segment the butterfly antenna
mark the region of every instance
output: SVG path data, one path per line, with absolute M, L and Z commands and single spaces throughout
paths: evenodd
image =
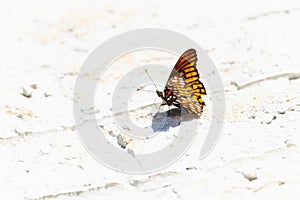
M 151 90 L 147 90 L 140 88 L 135 89 L 138 91 L 150 92 L 153 93 L 155 91 Z
M 151 77 L 148 72 L 146 68 L 145 71 L 148 76 L 154 85 L 157 90 L 158 90 L 157 86 L 156 85 Z

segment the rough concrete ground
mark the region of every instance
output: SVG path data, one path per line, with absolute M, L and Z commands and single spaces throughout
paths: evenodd
M 0 127 L 0 194 L 3 199 L 155 199 L 286 199 L 298 199 L 300 195 L 300 140 L 299 136 L 300 108 L 300 61 L 299 40 L 300 4 L 297 0 L 285 1 L 172 1 L 117 1 L 107 2 L 77 0 L 73 1 L 14 1 L 0 1 L 0 72 L 1 76 Z M 216 65 L 223 80 L 226 92 L 226 121 L 221 138 L 214 151 L 204 160 L 197 160 L 199 149 L 197 140 L 187 154 L 175 164 L 156 174 L 135 176 L 117 173 L 96 162 L 85 150 L 81 144 L 74 128 L 72 108 L 73 88 L 78 70 L 91 51 L 108 38 L 124 31 L 144 27 L 166 28 L 180 32 L 195 40 L 206 50 Z M 104 83 L 110 85 L 110 79 Z

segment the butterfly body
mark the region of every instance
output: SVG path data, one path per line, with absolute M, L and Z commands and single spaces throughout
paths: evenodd
M 177 99 L 176 95 L 174 95 L 171 89 L 166 88 L 165 87 L 164 92 L 162 92 L 157 90 L 156 92 L 159 97 L 162 98 L 163 102 L 161 105 L 166 105 L 170 106 L 173 105 L 179 108 L 180 108 L 180 104 L 177 100 Z
M 199 78 L 199 74 L 196 65 L 197 57 L 195 49 L 190 49 L 185 51 L 179 59 L 173 69 L 170 75 L 164 90 L 163 92 L 157 90 L 156 93 L 163 101 L 162 105 L 166 105 L 170 106 L 173 105 L 179 108 L 183 108 L 190 113 L 199 115 L 203 112 L 203 108 L 205 104 L 202 98 L 203 95 L 206 95 L 206 91 L 204 86 L 202 82 L 200 82 Z

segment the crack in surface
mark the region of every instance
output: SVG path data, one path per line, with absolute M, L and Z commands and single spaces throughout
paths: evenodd
M 72 132 L 75 128 L 75 125 L 67 126 L 62 126 L 61 124 L 62 129 L 54 129 L 56 128 L 46 130 L 36 131 L 19 131 L 16 129 L 14 129 L 14 131 L 17 135 L 16 136 L 4 137 L 0 137 L 0 141 L 5 141 L 15 139 L 25 138 L 23 137 L 27 136 L 31 136 L 37 134 L 54 133 L 66 131 L 71 130 Z
M 231 82 L 231 84 L 235 86 L 238 90 L 245 89 L 243 88 L 249 87 L 253 85 L 255 85 L 265 81 L 271 80 L 275 80 L 281 78 L 288 78 L 290 80 L 295 80 L 300 78 L 300 73 L 282 73 L 284 74 L 279 74 L 270 76 L 252 81 L 241 85 L 234 81 Z
M 218 169 L 227 167 L 233 164 L 242 162 L 247 160 L 248 161 L 253 160 L 262 159 L 270 154 L 274 153 L 283 152 L 281 151 L 286 151 L 290 150 L 290 146 L 289 148 L 288 145 L 287 145 L 276 148 L 272 149 L 271 149 L 262 153 L 261 154 L 256 156 L 240 157 L 234 159 L 227 162 L 223 164 L 217 165 L 219 166 L 214 166 L 207 169 L 207 171 L 213 171 Z M 242 172 L 238 171 L 236 171 L 240 173 Z
M 277 181 L 268 182 L 264 184 L 256 189 L 252 190 L 255 192 L 257 192 L 269 186 L 270 185 L 274 184 L 278 184 L 279 186 L 285 184 L 285 182 L 281 180 L 277 180 Z
M 31 200 L 39 200 L 54 199 L 60 197 L 67 196 L 69 197 L 74 196 L 78 196 L 82 194 L 82 193 L 89 192 L 98 191 L 104 189 L 106 189 L 119 186 L 120 185 L 119 183 L 111 182 L 112 183 L 108 183 L 103 186 L 99 186 L 97 187 L 91 188 L 84 190 L 80 190 L 67 192 L 63 192 L 55 194 L 50 194 L 42 196 L 35 198 L 26 198 L 24 199 Z
M 286 10 L 276 11 L 272 11 L 260 14 L 255 16 L 249 17 L 248 16 L 247 20 L 254 20 L 258 18 L 264 17 L 272 15 L 281 14 L 289 14 L 290 12 L 299 11 L 300 9 L 300 8 L 296 7 L 298 8 L 284 9 Z

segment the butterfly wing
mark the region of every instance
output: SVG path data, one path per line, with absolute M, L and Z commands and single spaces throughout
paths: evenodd
M 196 114 L 201 114 L 203 110 L 205 104 L 202 98 L 203 95 L 206 95 L 206 91 L 204 85 L 199 79 L 199 74 L 196 68 L 197 56 L 195 49 L 190 49 L 185 51 L 179 59 L 173 69 L 167 82 L 166 87 L 172 90 L 173 94 L 177 97 L 177 100 L 180 104 L 182 108 L 183 106 L 188 112 Z

